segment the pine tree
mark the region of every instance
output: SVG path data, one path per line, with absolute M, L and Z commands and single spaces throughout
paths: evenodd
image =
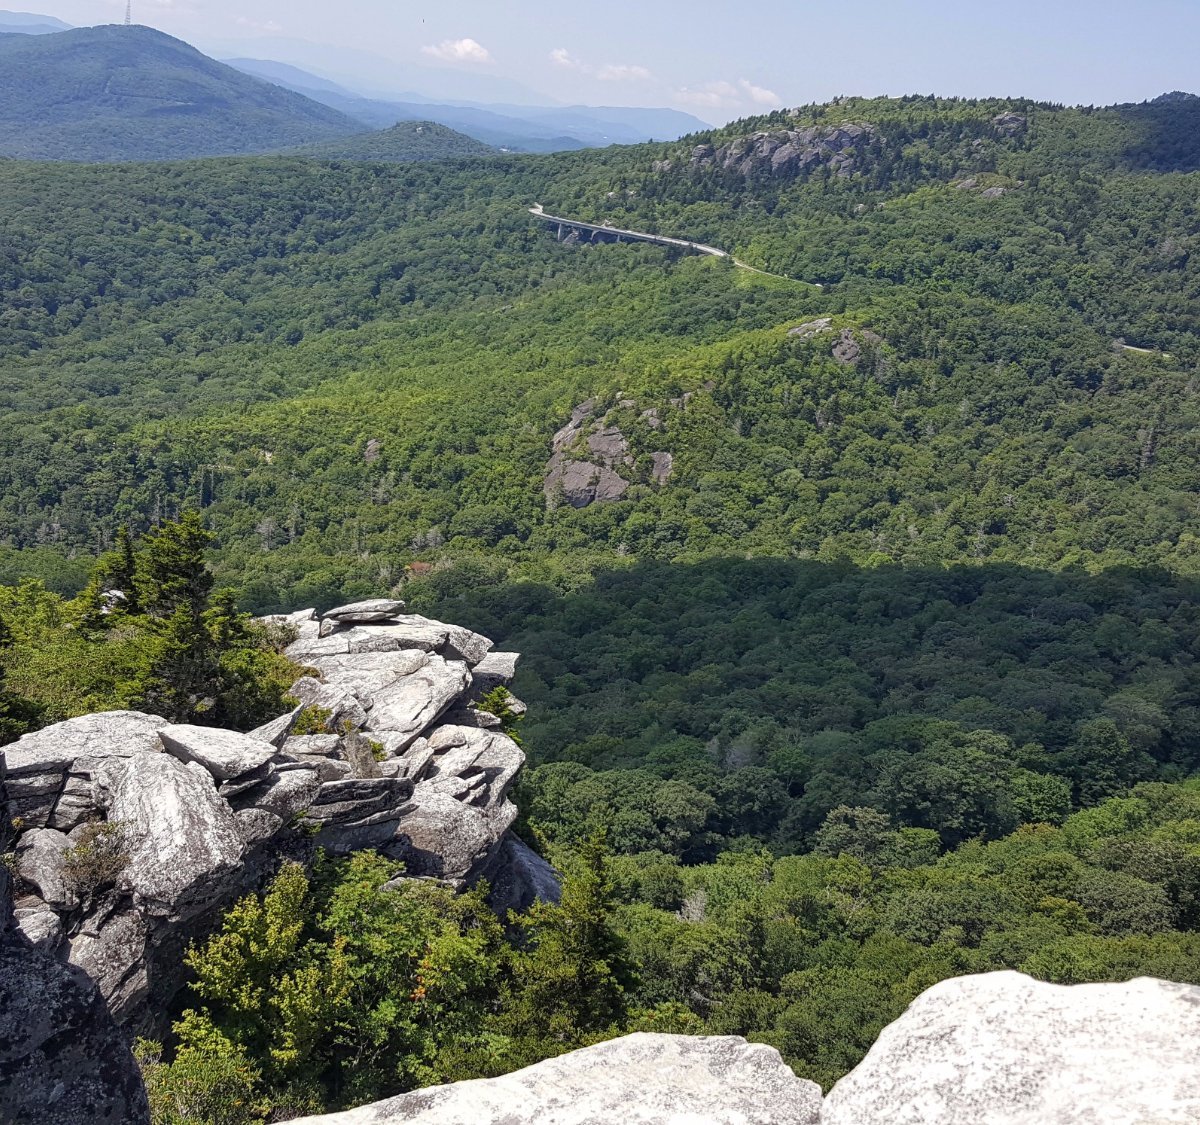
M 4 658 L 7 650 L 12 647 L 12 636 L 6 622 L 0 617 L 0 746 L 12 741 L 28 730 L 35 729 L 40 709 L 32 701 L 5 691 L 5 683 Z
M 141 613 L 137 588 L 137 562 L 133 544 L 127 525 L 122 524 L 117 531 L 113 549 L 100 558 L 94 573 L 94 580 L 103 591 L 120 591 L 125 597 L 123 608 L 126 613 L 136 615 Z
M 144 612 L 156 618 L 165 619 L 172 617 L 181 606 L 186 606 L 197 620 L 206 609 L 214 578 L 205 564 L 205 552 L 214 537 L 205 529 L 198 512 L 187 512 L 177 521 L 166 522 L 145 537 L 137 571 L 138 596 Z
M 565 879 L 560 903 L 537 903 L 516 923 L 527 932 L 528 947 L 515 956 L 511 978 L 506 990 L 500 1022 L 513 1045 L 512 1065 L 520 1066 L 597 1039 L 606 1033 L 622 1029 L 628 1017 L 627 996 L 637 984 L 624 939 L 616 932 L 611 921 L 614 898 L 604 834 L 600 832 L 586 840 Z

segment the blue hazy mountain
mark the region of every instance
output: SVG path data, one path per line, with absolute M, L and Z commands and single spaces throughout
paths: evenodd
M 0 35 L 0 155 L 24 158 L 97 162 L 159 159 L 260 152 L 332 139 L 364 131 L 363 123 L 316 101 L 213 60 L 182 41 L 145 27 L 108 25 L 44 35 Z

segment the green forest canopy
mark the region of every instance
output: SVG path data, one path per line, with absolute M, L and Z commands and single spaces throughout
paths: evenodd
M 1024 101 L 846 100 L 746 122 L 675 145 L 452 161 L 433 168 L 258 158 L 121 168 L 0 164 L 0 579 L 43 578 L 51 592 L 28 585 L 4 599 L 14 625 L 71 620 L 59 596 L 78 590 L 122 523 L 142 531 L 190 507 L 215 535 L 214 569 L 257 612 L 319 606 L 400 586 L 413 607 L 484 631 L 525 656 L 516 691 L 529 701 L 521 833 L 556 859 L 576 854 L 602 825 L 613 853 L 611 918 L 641 983 L 628 982 L 628 1010 L 591 1035 L 640 1026 L 746 1033 L 778 1044 L 799 1071 L 824 1083 L 860 1058 L 879 1026 L 933 980 L 964 971 L 1012 966 L 1054 980 L 1117 979 L 1144 973 L 1197 982 L 1200 258 L 1194 258 L 1200 100 L 1175 96 L 1137 107 L 1067 109 Z M 584 400 L 629 442 L 629 483 L 620 500 L 577 508 L 547 501 L 543 481 L 554 435 Z M 557 242 L 526 208 L 713 242 L 786 281 L 647 245 L 576 247 Z M 753 133 L 860 125 L 865 139 L 804 169 L 726 168 L 717 154 Z M 532 1044 L 523 1058 L 581 1040 L 573 1031 Z M 17 626 L 12 653 L 55 643 Z M 670 452 L 672 473 L 656 477 L 653 453 Z

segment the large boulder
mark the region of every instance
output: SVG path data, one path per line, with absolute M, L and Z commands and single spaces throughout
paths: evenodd
M 218 780 L 234 779 L 262 767 L 275 756 L 276 747 L 269 741 L 227 730 L 189 725 L 169 725 L 157 732 L 166 751 L 185 763 L 197 762 Z
M 373 623 L 386 621 L 390 618 L 403 612 L 405 605 L 403 601 L 384 598 L 358 602 L 334 608 L 322 615 L 324 619 L 345 623 Z
M 65 832 L 95 815 L 93 783 L 99 770 L 112 760 L 162 752 L 158 731 L 169 724 L 166 719 L 138 712 L 116 711 L 88 715 L 58 723 L 26 736 L 5 748 L 10 815 L 25 829 L 50 827 Z
M 244 848 L 229 805 L 218 796 L 213 778 L 200 765 L 186 765 L 168 754 L 147 755 L 133 767 L 124 764 L 109 780 L 108 820 L 121 825 L 127 846 L 127 861 L 118 881 L 120 888 L 131 895 L 135 904 L 151 913 L 172 916 L 193 914 L 204 907 L 212 896 L 219 892 L 223 878 L 240 864 Z
M 735 1037 L 695 1037 L 638 1033 L 563 1055 L 499 1078 L 463 1082 L 418 1091 L 345 1112 L 301 1119 L 293 1125 L 487 1125 L 819 1125 L 822 1093 L 815 1083 L 796 1078 L 774 1049 Z
M 53 829 L 37 829 L 24 833 L 17 849 L 17 866 L 22 882 L 32 886 L 47 905 L 59 911 L 67 911 L 77 905 L 77 896 L 70 886 L 64 867 L 64 855 L 71 846 L 70 837 Z
M 439 727 L 429 735 L 428 742 L 435 755 L 426 768 L 425 775 L 431 782 L 452 776 L 460 778 L 480 778 L 480 784 L 473 787 L 478 793 L 471 803 L 482 805 L 496 805 L 503 801 L 525 759 L 524 753 L 512 739 L 502 733 L 473 727 L 446 724 Z
M 321 788 L 321 776 L 318 768 L 303 763 L 289 764 L 291 768 L 281 768 L 259 784 L 233 797 L 232 802 L 239 811 L 255 809 L 273 814 L 283 823 L 308 809 L 316 798 Z
M 398 734 L 413 740 L 435 721 L 466 689 L 470 681 L 468 666 L 463 661 L 449 660 L 429 653 L 420 668 L 388 685 L 374 695 L 374 701 L 366 722 L 367 731 L 386 731 Z
M 327 682 L 361 696 L 371 697 L 391 683 L 420 669 L 428 658 L 424 649 L 413 648 L 382 652 L 351 653 L 311 658 L 309 665 L 319 671 Z
M 470 687 L 471 698 L 478 698 L 499 686 L 507 686 L 515 677 L 520 657 L 518 653 L 492 651 L 472 669 L 472 679 Z
M 505 919 L 509 911 L 524 912 L 537 901 L 558 902 L 561 896 L 561 882 L 557 871 L 545 860 L 510 832 L 504 839 L 491 864 L 483 876 L 490 885 L 488 903 L 500 918 Z
M 324 683 L 311 676 L 305 676 L 295 682 L 290 689 L 291 694 L 302 701 L 306 706 L 328 712 L 327 725 L 333 730 L 347 724 L 357 730 L 366 723 L 366 708 L 357 695 L 338 684 Z
M 435 780 L 417 785 L 410 808 L 406 810 L 393 841 L 385 850 L 387 854 L 403 861 L 408 874 L 439 879 L 456 886 L 465 886 L 491 860 L 517 815 L 517 808 L 507 801 L 496 808 L 481 808 L 463 799 L 471 796 L 470 784 L 457 778 L 462 792 L 456 792 Z
M 1195 1065 L 1200 1038 L 1200 987 L 1141 978 L 1124 984 L 1050 985 L 1012 971 L 945 980 L 924 992 L 897 1021 L 885 1028 L 863 1062 L 831 1090 L 821 1121 L 823 1125 L 1163 1125 L 1200 1122 L 1200 1069 Z

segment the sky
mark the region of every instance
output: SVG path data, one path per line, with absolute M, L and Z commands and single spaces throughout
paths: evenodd
M 773 108 L 830 100 L 833 96 L 920 93 L 969 96 L 1027 96 L 1055 102 L 1091 104 L 1140 101 L 1177 88 L 1200 93 L 1200 0 L 1143 0 L 1139 2 L 920 0 L 564 0 L 558 3 L 507 4 L 487 0 L 133 0 L 134 20 L 180 37 L 219 57 L 258 57 L 293 62 L 370 93 L 426 92 L 442 97 L 459 86 L 464 99 L 676 107 L 714 124 Z M 31 9 L 80 25 L 121 21 L 126 0 L 25 0 Z

